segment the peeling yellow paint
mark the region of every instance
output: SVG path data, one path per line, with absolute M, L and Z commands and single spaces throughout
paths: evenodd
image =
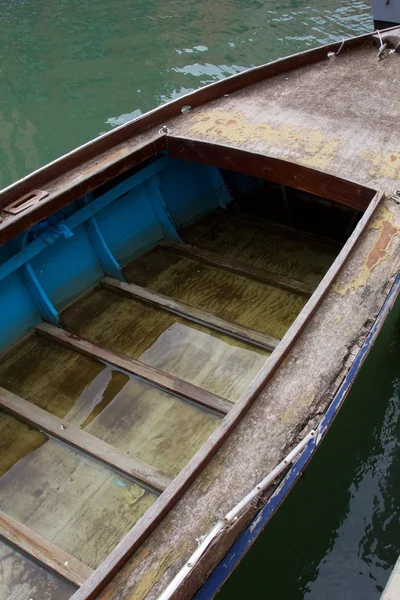
M 124 489 L 122 493 L 122 495 L 126 501 L 130 506 L 134 505 L 145 493 L 145 489 L 138 487 L 140 486 L 133 485 L 135 486 L 132 486 L 128 489 Z
M 371 149 L 366 149 L 360 153 L 360 157 L 365 159 L 371 163 L 371 167 L 369 173 L 370 177 L 375 179 L 380 178 L 386 178 L 397 182 L 400 178 L 400 153 L 392 151 L 384 153 L 375 151 Z
M 246 116 L 239 112 L 206 109 L 193 116 L 194 122 L 189 131 L 191 134 L 222 139 L 234 144 L 239 145 L 249 140 L 260 140 L 265 142 L 265 150 L 280 146 L 283 152 L 295 152 L 299 163 L 319 169 L 326 169 L 345 142 L 341 137 L 330 138 L 323 132 L 289 124 L 273 125 L 263 122 L 259 123 L 246 120 Z
M 356 291 L 367 283 L 369 277 L 372 270 L 382 262 L 386 257 L 390 248 L 393 238 L 399 233 L 400 229 L 393 224 L 394 216 L 392 211 L 383 206 L 369 225 L 369 229 L 374 229 L 378 231 L 378 236 L 373 246 L 369 252 L 359 275 L 347 283 L 336 282 L 332 287 L 333 291 L 343 296 L 350 289 Z
M 340 314 L 335 317 L 335 321 L 338 325 L 340 323 L 343 318 L 343 315 L 341 314 Z

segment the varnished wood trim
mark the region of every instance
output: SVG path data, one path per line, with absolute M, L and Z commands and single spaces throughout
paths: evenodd
M 144 463 L 87 432 L 25 400 L 0 386 L 0 407 L 29 424 L 98 460 L 108 466 L 134 479 L 158 492 L 163 492 L 171 482 L 172 478 L 153 467 Z
M 171 157 L 188 161 L 210 165 L 235 171 L 286 185 L 350 207 L 364 212 L 376 191 L 361 185 L 299 164 L 253 152 L 247 151 L 230 146 L 169 135 L 167 139 L 168 153 Z
M 228 258 L 216 253 L 186 244 L 179 243 L 165 239 L 158 244 L 163 247 L 171 250 L 181 255 L 196 259 L 207 264 L 228 270 L 235 273 L 270 285 L 275 286 L 297 293 L 311 296 L 315 289 L 313 286 L 282 275 L 266 271 L 237 260 Z
M 253 404 L 260 393 L 285 359 L 319 307 L 371 219 L 383 196 L 379 192 L 374 198 L 340 253 L 319 285 L 317 289 L 286 334 L 279 346 L 242 394 L 239 400 L 218 427 L 165 491 L 111 553 L 93 575 L 74 595 L 71 600 L 94 600 L 120 569 L 147 538 L 178 501 L 216 453 Z
M 43 538 L 32 530 L 12 518 L 2 511 L 0 511 L 0 537 L 2 538 L 63 578 L 79 587 L 93 574 L 93 569 L 70 555 Z
M 241 212 L 233 212 L 228 210 L 222 211 L 218 212 L 226 219 L 242 224 L 246 224 L 257 229 L 292 240 L 316 247 L 322 250 L 339 253 L 344 244 L 337 241 L 304 231 L 299 230 L 279 223 L 272 222 L 257 216 L 257 217 Z M 356 215 L 360 213 L 353 213 Z
M 271 336 L 233 322 L 225 320 L 213 314 L 196 307 L 191 306 L 135 284 L 122 282 L 112 278 L 106 277 L 100 283 L 108 289 L 120 291 L 126 295 L 156 306 L 204 326 L 221 332 L 235 338 L 271 351 L 276 348 L 280 340 Z
M 60 328 L 45 322 L 43 322 L 35 327 L 38 332 L 64 345 L 90 357 L 109 363 L 150 382 L 156 386 L 183 397 L 203 406 L 210 408 L 224 415 L 230 410 L 234 403 L 211 392 L 133 359 L 125 355 L 115 352 L 72 334 Z

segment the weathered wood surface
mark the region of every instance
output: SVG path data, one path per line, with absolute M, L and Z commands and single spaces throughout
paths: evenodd
M 48 323 L 42 322 L 35 328 L 38 332 L 55 340 L 92 358 L 101 360 L 125 370 L 154 384 L 159 387 L 184 397 L 203 406 L 218 411 L 219 413 L 226 414 L 232 406 L 232 402 L 221 397 L 206 390 L 161 371 L 128 357 L 112 351 L 92 343 L 88 340 L 75 336 L 64 330 Z
M 107 468 L 103 465 L 34 429 L 11 415 L 0 410 L 0 510 L 64 551 L 94 569 L 100 564 L 133 525 L 148 509 L 157 497 L 149 492 L 129 479 Z
M 108 289 L 120 291 L 125 294 L 162 308 L 177 315 L 199 324 L 216 330 L 240 340 L 260 347 L 270 351 L 274 350 L 281 340 L 241 325 L 238 323 L 230 322 L 204 310 L 193 306 L 188 305 L 175 299 L 142 287 L 132 283 L 126 283 L 106 276 L 102 281 L 101 284 Z
M 353 358 L 353 351 L 360 343 L 383 302 L 391 279 L 397 271 L 400 246 L 400 211 L 397 203 L 387 199 L 377 211 L 365 234 L 355 247 L 347 263 L 336 277 L 334 285 L 323 300 L 317 315 L 311 321 L 267 387 L 263 388 L 263 383 L 258 377 L 251 389 L 259 398 L 219 451 L 178 504 L 170 512 L 147 542 L 143 544 L 106 590 L 100 595 L 101 599 L 134 600 L 155 598 L 179 569 L 196 546 L 196 538 L 205 534 L 213 523 L 230 509 L 256 482 L 276 465 L 303 429 L 315 425 L 341 381 Z M 96 583 L 111 566 L 110 558 L 73 599 L 92 598 Z M 195 592 L 188 582 L 181 597 L 188 598 Z M 208 556 L 207 569 L 213 566 L 212 557 Z M 331 342 L 326 346 L 326 331 Z M 241 457 L 232 463 L 232 456 Z M 139 523 L 136 532 L 144 527 Z M 233 416 L 232 410 L 225 421 Z M 264 443 L 267 434 L 268 444 Z
M 34 600 L 38 599 L 43 600 L 69 600 L 76 587 L 67 581 L 60 578 L 37 563 L 7 544 L 0 541 L 0 560 L 1 566 L 0 589 L 0 600 L 21 600 L 30 599 Z
M 92 573 L 94 570 L 55 546 L 28 528 L 13 519 L 0 510 L 0 537 L 11 543 L 19 549 L 38 561 L 44 566 L 49 568 L 60 576 L 77 586 L 81 586 Z
M 204 142 L 214 147 L 207 150 L 214 152 L 215 161 L 230 157 L 240 150 L 256 153 L 256 157 L 242 163 L 243 171 L 249 169 L 254 160 L 266 166 L 265 176 L 274 180 L 301 188 L 309 184 L 294 167 L 277 175 L 268 167 L 268 160 L 278 168 L 281 160 L 319 171 L 312 176 L 311 184 L 324 173 L 353 181 L 363 186 L 392 192 L 397 189 L 400 176 L 400 131 L 398 127 L 399 111 L 397 100 L 397 76 L 400 64 L 400 55 L 394 54 L 383 61 L 378 61 L 376 46 L 364 45 L 350 52 L 344 51 L 330 60 L 326 55 L 320 62 L 277 75 L 185 113 L 184 117 L 169 124 L 172 137 L 180 140 L 167 139 L 169 146 L 179 148 L 193 154 L 192 159 L 203 160 L 205 152 L 200 156 L 192 140 Z M 282 180 L 291 172 L 300 176 L 291 182 Z M 340 191 L 351 191 L 338 189 L 337 201 L 347 201 Z
M 207 264 L 225 269 L 246 277 L 268 284 L 309 296 L 316 290 L 309 285 L 303 283 L 287 277 L 265 271 L 247 264 L 244 262 L 230 259 L 216 253 L 211 252 L 186 244 L 179 243 L 165 239 L 158 244 L 163 248 L 166 248 L 182 255 L 191 257 Z
M 260 349 L 178 317 L 165 311 L 109 291 L 103 288 L 97 288 L 63 312 L 62 317 L 69 330 L 117 352 L 124 354 L 231 400 L 235 401 L 264 363 L 268 353 Z
M 181 108 L 187 105 L 198 107 L 218 98 L 222 100 L 228 94 L 236 95 L 237 90 L 264 80 L 269 84 L 269 79 L 288 71 L 293 78 L 294 70 L 317 62 L 322 71 L 331 71 L 332 65 L 327 69 L 327 52 L 339 50 L 340 42 L 304 52 L 257 67 L 212 84 L 169 103 L 81 147 L 0 192 L 0 207 L 4 207 L 34 189 L 43 189 L 50 194 L 44 201 L 16 216 L 0 221 L 0 244 L 25 229 L 105 182 L 165 148 L 165 136 L 159 127 L 167 124 L 175 136 L 176 123 L 185 122 L 186 114 L 181 115 Z M 386 86 L 396 79 L 388 77 L 385 69 L 379 88 L 373 90 L 376 95 L 375 103 L 371 102 L 371 108 L 377 102 L 385 110 L 383 103 L 389 104 L 394 96 Z M 335 66 L 347 54 L 345 50 L 361 47 L 371 39 L 370 33 L 346 40 L 341 53 L 335 60 Z M 312 89 L 314 98 L 318 88 L 324 92 L 333 85 L 330 79 L 328 85 L 322 81 L 306 89 L 306 98 Z M 325 94 L 323 99 L 315 102 L 317 108 L 331 106 L 331 102 L 327 103 Z M 363 91 L 370 81 L 365 74 L 366 81 L 361 81 L 362 98 L 366 102 Z M 376 49 L 370 52 L 372 66 L 376 66 Z M 354 98 L 354 77 L 347 77 L 351 82 L 351 99 Z M 351 75 L 360 68 L 358 64 L 349 66 Z M 334 84 L 335 93 L 342 87 L 343 80 L 339 79 L 340 85 Z M 318 117 L 319 113 L 313 105 L 310 115 Z M 349 97 L 345 95 L 345 102 L 339 106 L 348 106 Z M 293 103 L 292 94 L 288 94 L 288 104 Z M 256 91 L 256 95 L 263 97 L 263 92 Z M 305 108 L 311 110 L 311 100 Z M 347 114 L 354 115 L 354 111 L 348 109 Z M 293 90 L 292 79 L 288 86 Z M 265 103 L 260 114 L 265 112 Z M 356 128 L 356 133 L 360 134 L 360 128 Z M 257 137 L 251 132 L 253 138 Z
M 221 416 L 200 406 L 170 394 L 115 367 L 108 366 L 39 335 L 32 335 L 8 352 L 0 363 L 0 384 L 14 393 L 66 421 L 171 476 L 175 476 L 201 446 L 221 420 Z M 233 368 L 238 367 L 239 374 L 233 373 L 232 378 L 240 375 L 242 371 L 231 352 L 226 359 L 222 351 L 216 353 L 222 365 L 206 365 L 217 374 L 220 368 L 225 383 L 229 379 L 224 361 L 231 359 Z M 260 368 L 264 356 L 247 352 L 246 363 L 253 356 L 260 361 L 251 369 Z M 200 377 L 208 376 L 202 365 L 198 361 Z M 134 336 L 126 336 L 127 341 L 135 340 Z M 231 348 L 220 342 L 222 348 Z M 160 347 L 160 357 L 165 354 Z M 204 361 L 208 355 L 206 347 Z M 210 351 L 215 347 L 211 342 Z M 112 308 L 112 303 L 105 308 Z
M 317 246 L 314 236 L 305 235 L 301 232 L 294 232 L 288 228 L 267 222 L 261 219 L 237 218 L 226 210 L 224 214 L 212 215 L 201 222 L 182 231 L 182 236 L 191 244 L 210 251 L 219 253 L 232 260 L 241 260 L 255 267 L 307 283 L 314 287 L 318 285 L 332 263 L 342 246 Z M 141 286 L 150 284 L 142 275 Z M 263 287 L 264 297 L 268 295 Z M 135 276 L 139 275 L 136 269 Z
M 20 418 L 25 422 L 83 452 L 125 475 L 133 478 L 158 492 L 163 492 L 172 480 L 165 474 L 135 458 L 117 449 L 111 445 L 82 430 L 65 420 L 60 419 L 3 388 L 0 387 L 0 407 Z

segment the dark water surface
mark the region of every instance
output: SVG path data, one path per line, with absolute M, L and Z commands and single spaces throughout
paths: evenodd
M 398 301 L 360 373 L 359 377 L 322 445 L 292 492 L 217 596 L 217 600 L 235 600 L 240 598 L 294 600 L 374 600 L 379 598 L 400 551 L 400 302 Z
M 372 29 L 372 16 L 365 0 L 192 0 L 0 0 L 0 188 L 94 137 L 162 103 L 200 86 L 254 65 Z

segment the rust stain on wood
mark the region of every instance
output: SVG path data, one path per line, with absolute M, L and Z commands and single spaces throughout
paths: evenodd
M 385 207 L 379 211 L 374 220 L 370 223 L 369 230 L 374 229 L 378 231 L 378 236 L 373 246 L 369 252 L 363 265 L 360 274 L 347 283 L 336 282 L 332 288 L 335 292 L 343 296 L 349 290 L 357 291 L 358 289 L 366 284 L 369 278 L 371 271 L 377 267 L 387 256 L 394 237 L 399 234 L 400 229 L 393 224 L 394 216 L 393 212 L 389 209 Z

